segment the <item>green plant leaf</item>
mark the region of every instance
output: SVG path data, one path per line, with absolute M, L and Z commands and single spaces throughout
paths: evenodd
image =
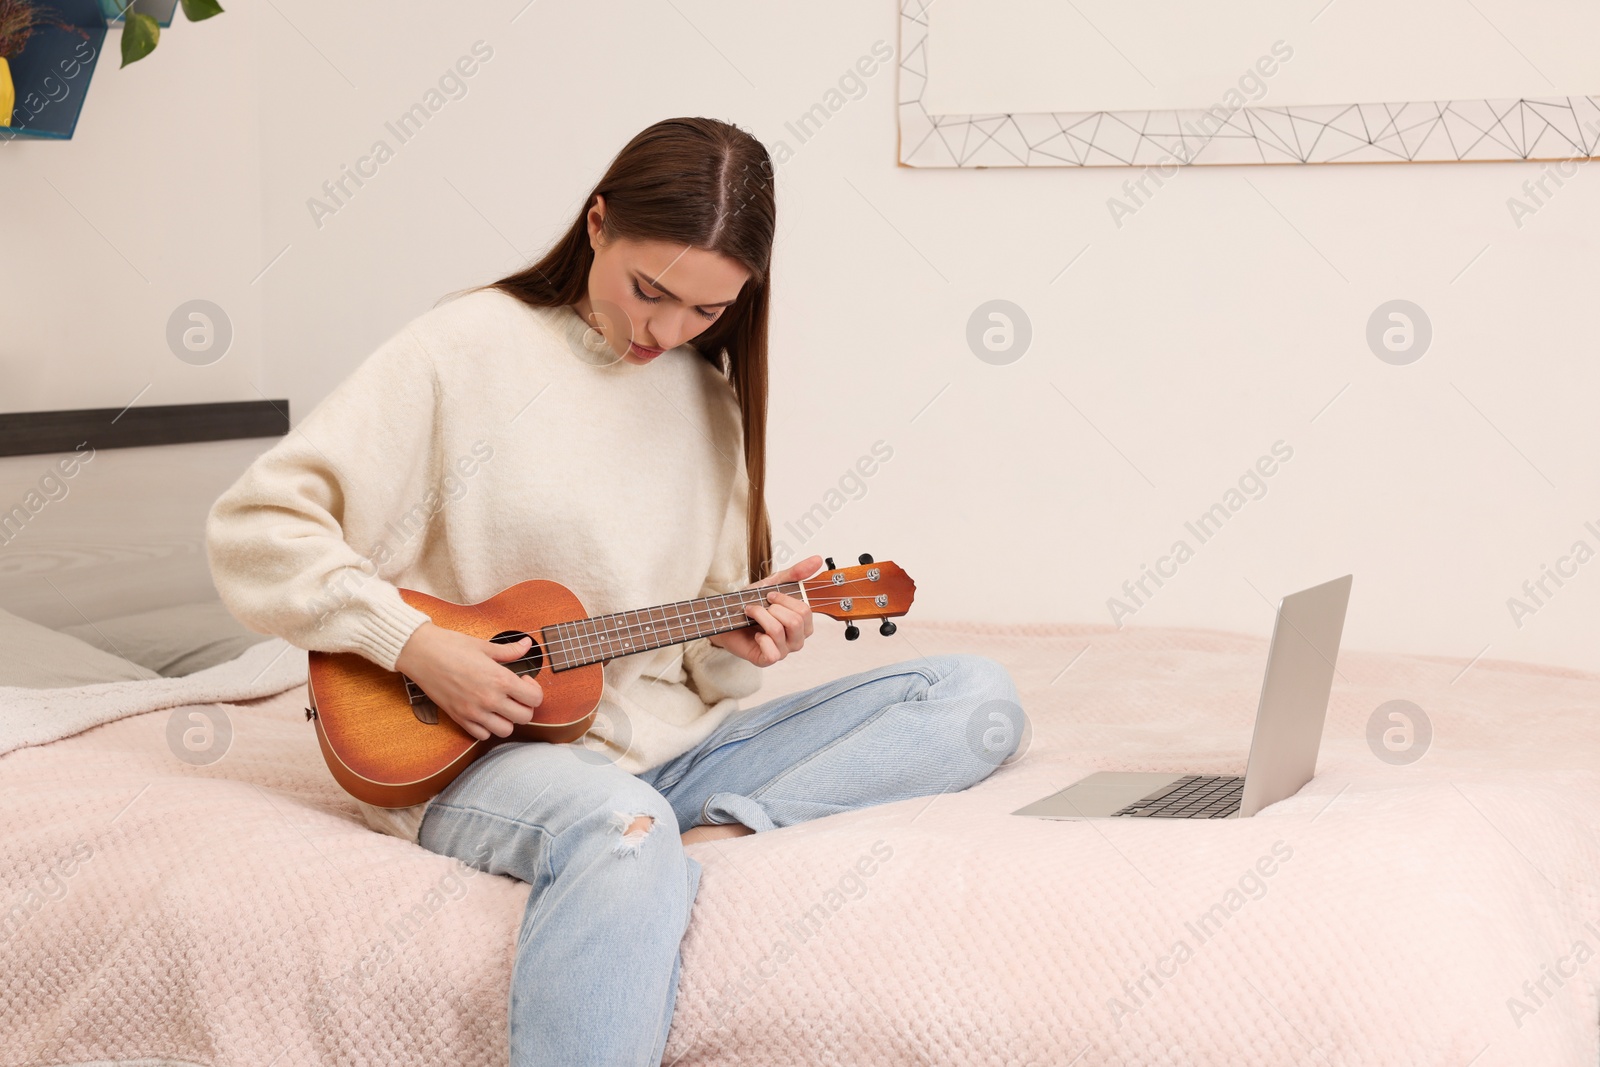
M 156 48 L 160 34 L 160 28 L 156 19 L 148 14 L 137 13 L 130 9 L 125 12 L 121 46 L 121 66 L 124 67 L 144 57 Z
M 216 0 L 181 0 L 182 8 L 189 21 L 200 21 L 218 14 L 224 10 Z

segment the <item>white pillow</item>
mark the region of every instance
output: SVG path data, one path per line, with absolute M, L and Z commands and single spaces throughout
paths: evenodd
M 78 638 L 102 650 L 114 653 L 165 677 L 184 676 L 233 659 L 254 644 L 271 639 L 269 635 L 253 632 L 237 621 L 219 600 L 161 608 L 62 628 L 61 632 Z
M 74 636 L 59 632 L 0 609 L 0 685 L 33 688 L 59 688 L 118 681 L 152 679 L 160 676 L 154 671 L 94 646 Z

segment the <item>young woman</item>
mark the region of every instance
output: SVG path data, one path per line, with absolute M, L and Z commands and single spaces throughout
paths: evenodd
M 539 683 L 503 668 L 528 646 L 495 644 L 443 628 L 399 598 L 399 586 L 470 604 L 534 576 L 561 581 L 596 615 L 810 577 L 820 566 L 817 555 L 774 574 L 764 492 L 768 316 L 775 209 L 771 161 L 760 143 L 733 125 L 682 117 L 647 127 L 619 153 L 555 248 L 529 268 L 433 308 L 387 340 L 217 501 L 208 519 L 208 555 L 221 598 L 244 623 L 308 649 L 357 652 L 410 678 L 474 738 L 505 737 L 541 703 Z M 802 648 L 814 625 L 805 601 L 773 591 L 745 628 L 607 663 L 600 712 L 583 743 L 499 743 L 426 804 L 397 811 L 362 805 L 371 826 L 531 886 L 509 993 L 512 1067 L 659 1064 L 667 1040 L 679 978 L 679 952 L 701 871 L 684 841 L 772 830 L 829 814 L 970 787 L 1016 751 L 1024 722 L 1012 678 L 995 660 L 963 653 L 912 659 L 740 709 L 766 668 Z

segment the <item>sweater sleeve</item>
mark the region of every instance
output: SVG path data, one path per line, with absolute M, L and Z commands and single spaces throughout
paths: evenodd
M 697 596 L 701 597 L 738 590 L 749 585 L 746 522 L 749 493 L 749 484 L 742 449 L 735 444 L 737 469 L 728 507 L 710 572 Z M 683 656 L 690 685 L 708 705 L 728 697 L 741 698 L 755 693 L 762 684 L 761 668 L 726 650 L 711 644 L 706 637 L 686 643 Z
M 435 422 L 437 384 L 431 360 L 408 325 L 385 341 L 279 442 L 260 456 L 212 506 L 206 521 L 207 554 L 216 588 L 225 606 L 247 626 L 310 650 L 358 653 L 390 671 L 409 636 L 430 617 L 403 601 L 396 587 L 380 575 L 400 572 L 420 549 L 438 500 Z M 394 530 L 413 532 L 396 538 Z

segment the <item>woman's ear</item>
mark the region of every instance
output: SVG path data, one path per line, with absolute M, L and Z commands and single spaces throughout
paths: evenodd
M 587 227 L 592 249 L 598 251 L 602 239 L 603 223 L 605 211 L 605 204 L 602 194 L 596 194 L 595 203 L 590 209 L 586 216 Z

